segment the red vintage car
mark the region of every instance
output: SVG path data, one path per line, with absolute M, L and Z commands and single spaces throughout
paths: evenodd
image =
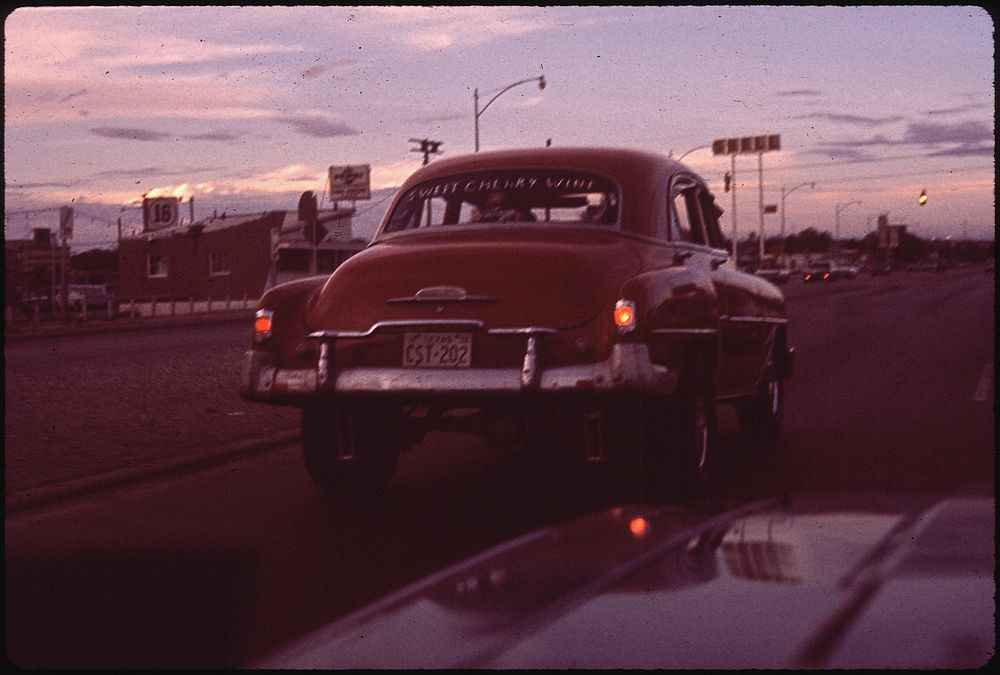
M 418 170 L 400 187 L 370 245 L 330 275 L 273 287 L 260 301 L 241 394 L 246 400 L 301 407 L 304 462 L 318 487 L 336 493 L 364 493 L 381 489 L 392 475 L 399 453 L 417 443 L 430 430 L 466 430 L 492 443 L 551 455 L 564 450 L 640 481 L 645 497 L 688 494 L 708 485 L 715 461 L 715 405 L 735 403 L 743 431 L 762 442 L 777 434 L 783 410 L 783 382 L 792 369 L 784 296 L 772 283 L 738 270 L 728 255 L 718 222 L 721 213 L 704 181 L 680 163 L 650 152 L 607 148 L 546 148 L 482 153 L 437 161 Z

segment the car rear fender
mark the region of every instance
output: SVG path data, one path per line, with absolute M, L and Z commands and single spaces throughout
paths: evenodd
M 713 371 L 718 360 L 719 340 L 718 328 L 719 320 L 718 298 L 714 286 L 696 271 L 684 266 L 653 270 L 633 277 L 622 286 L 620 294 L 623 298 L 633 299 L 637 306 L 638 325 L 634 340 L 647 342 L 653 362 L 679 371 L 694 353 L 704 355 Z
M 276 286 L 264 293 L 257 308 L 272 311 L 272 336 L 265 344 L 254 345 L 254 349 L 265 349 L 274 353 L 280 362 L 284 362 L 293 357 L 297 349 L 306 339 L 312 329 L 304 321 L 310 304 L 315 302 L 316 298 L 328 279 L 328 275 L 297 280 Z

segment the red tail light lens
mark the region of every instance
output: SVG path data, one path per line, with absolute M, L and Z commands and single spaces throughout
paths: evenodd
M 616 302 L 613 314 L 614 322 L 619 334 L 625 335 L 635 329 L 636 319 L 635 303 L 631 301 L 622 299 Z
M 272 333 L 272 326 L 273 312 L 265 309 L 261 309 L 256 312 L 253 328 L 253 340 L 255 344 L 259 344 L 269 339 Z

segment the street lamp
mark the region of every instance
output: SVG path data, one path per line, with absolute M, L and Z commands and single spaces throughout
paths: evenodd
M 479 152 L 479 118 L 494 101 L 505 92 L 516 86 L 527 83 L 537 81 L 539 89 L 542 90 L 546 87 L 545 75 L 537 77 L 521 80 L 507 86 L 502 89 L 495 95 L 480 109 L 479 104 L 479 95 L 478 88 L 474 90 L 475 129 L 475 151 Z
M 807 185 L 813 190 L 815 186 L 815 182 L 809 182 L 797 185 L 791 189 L 787 189 L 783 186 L 781 189 L 781 211 L 780 215 L 781 229 L 781 261 L 783 266 L 785 262 L 785 247 L 786 231 L 785 208 L 785 200 L 787 196 L 796 190 Z
M 697 150 L 709 148 L 710 146 L 705 145 L 701 146 L 698 146 L 687 151 L 678 157 L 675 161 L 680 161 L 689 154 Z M 672 158 L 672 149 L 668 157 Z
M 838 203 L 836 206 L 835 215 L 835 228 L 834 243 L 835 253 L 839 255 L 840 249 L 839 223 L 840 213 L 849 206 L 855 204 L 861 204 L 862 200 L 853 200 L 845 204 Z

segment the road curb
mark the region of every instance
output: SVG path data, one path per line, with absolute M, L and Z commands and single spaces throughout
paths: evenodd
M 235 443 L 213 453 L 162 465 L 138 468 L 128 468 L 94 476 L 26 490 L 16 493 L 5 501 L 5 510 L 8 515 L 32 510 L 63 501 L 67 501 L 133 484 L 170 476 L 175 476 L 205 470 L 299 441 L 300 433 L 298 429 L 274 434 L 269 438 Z

